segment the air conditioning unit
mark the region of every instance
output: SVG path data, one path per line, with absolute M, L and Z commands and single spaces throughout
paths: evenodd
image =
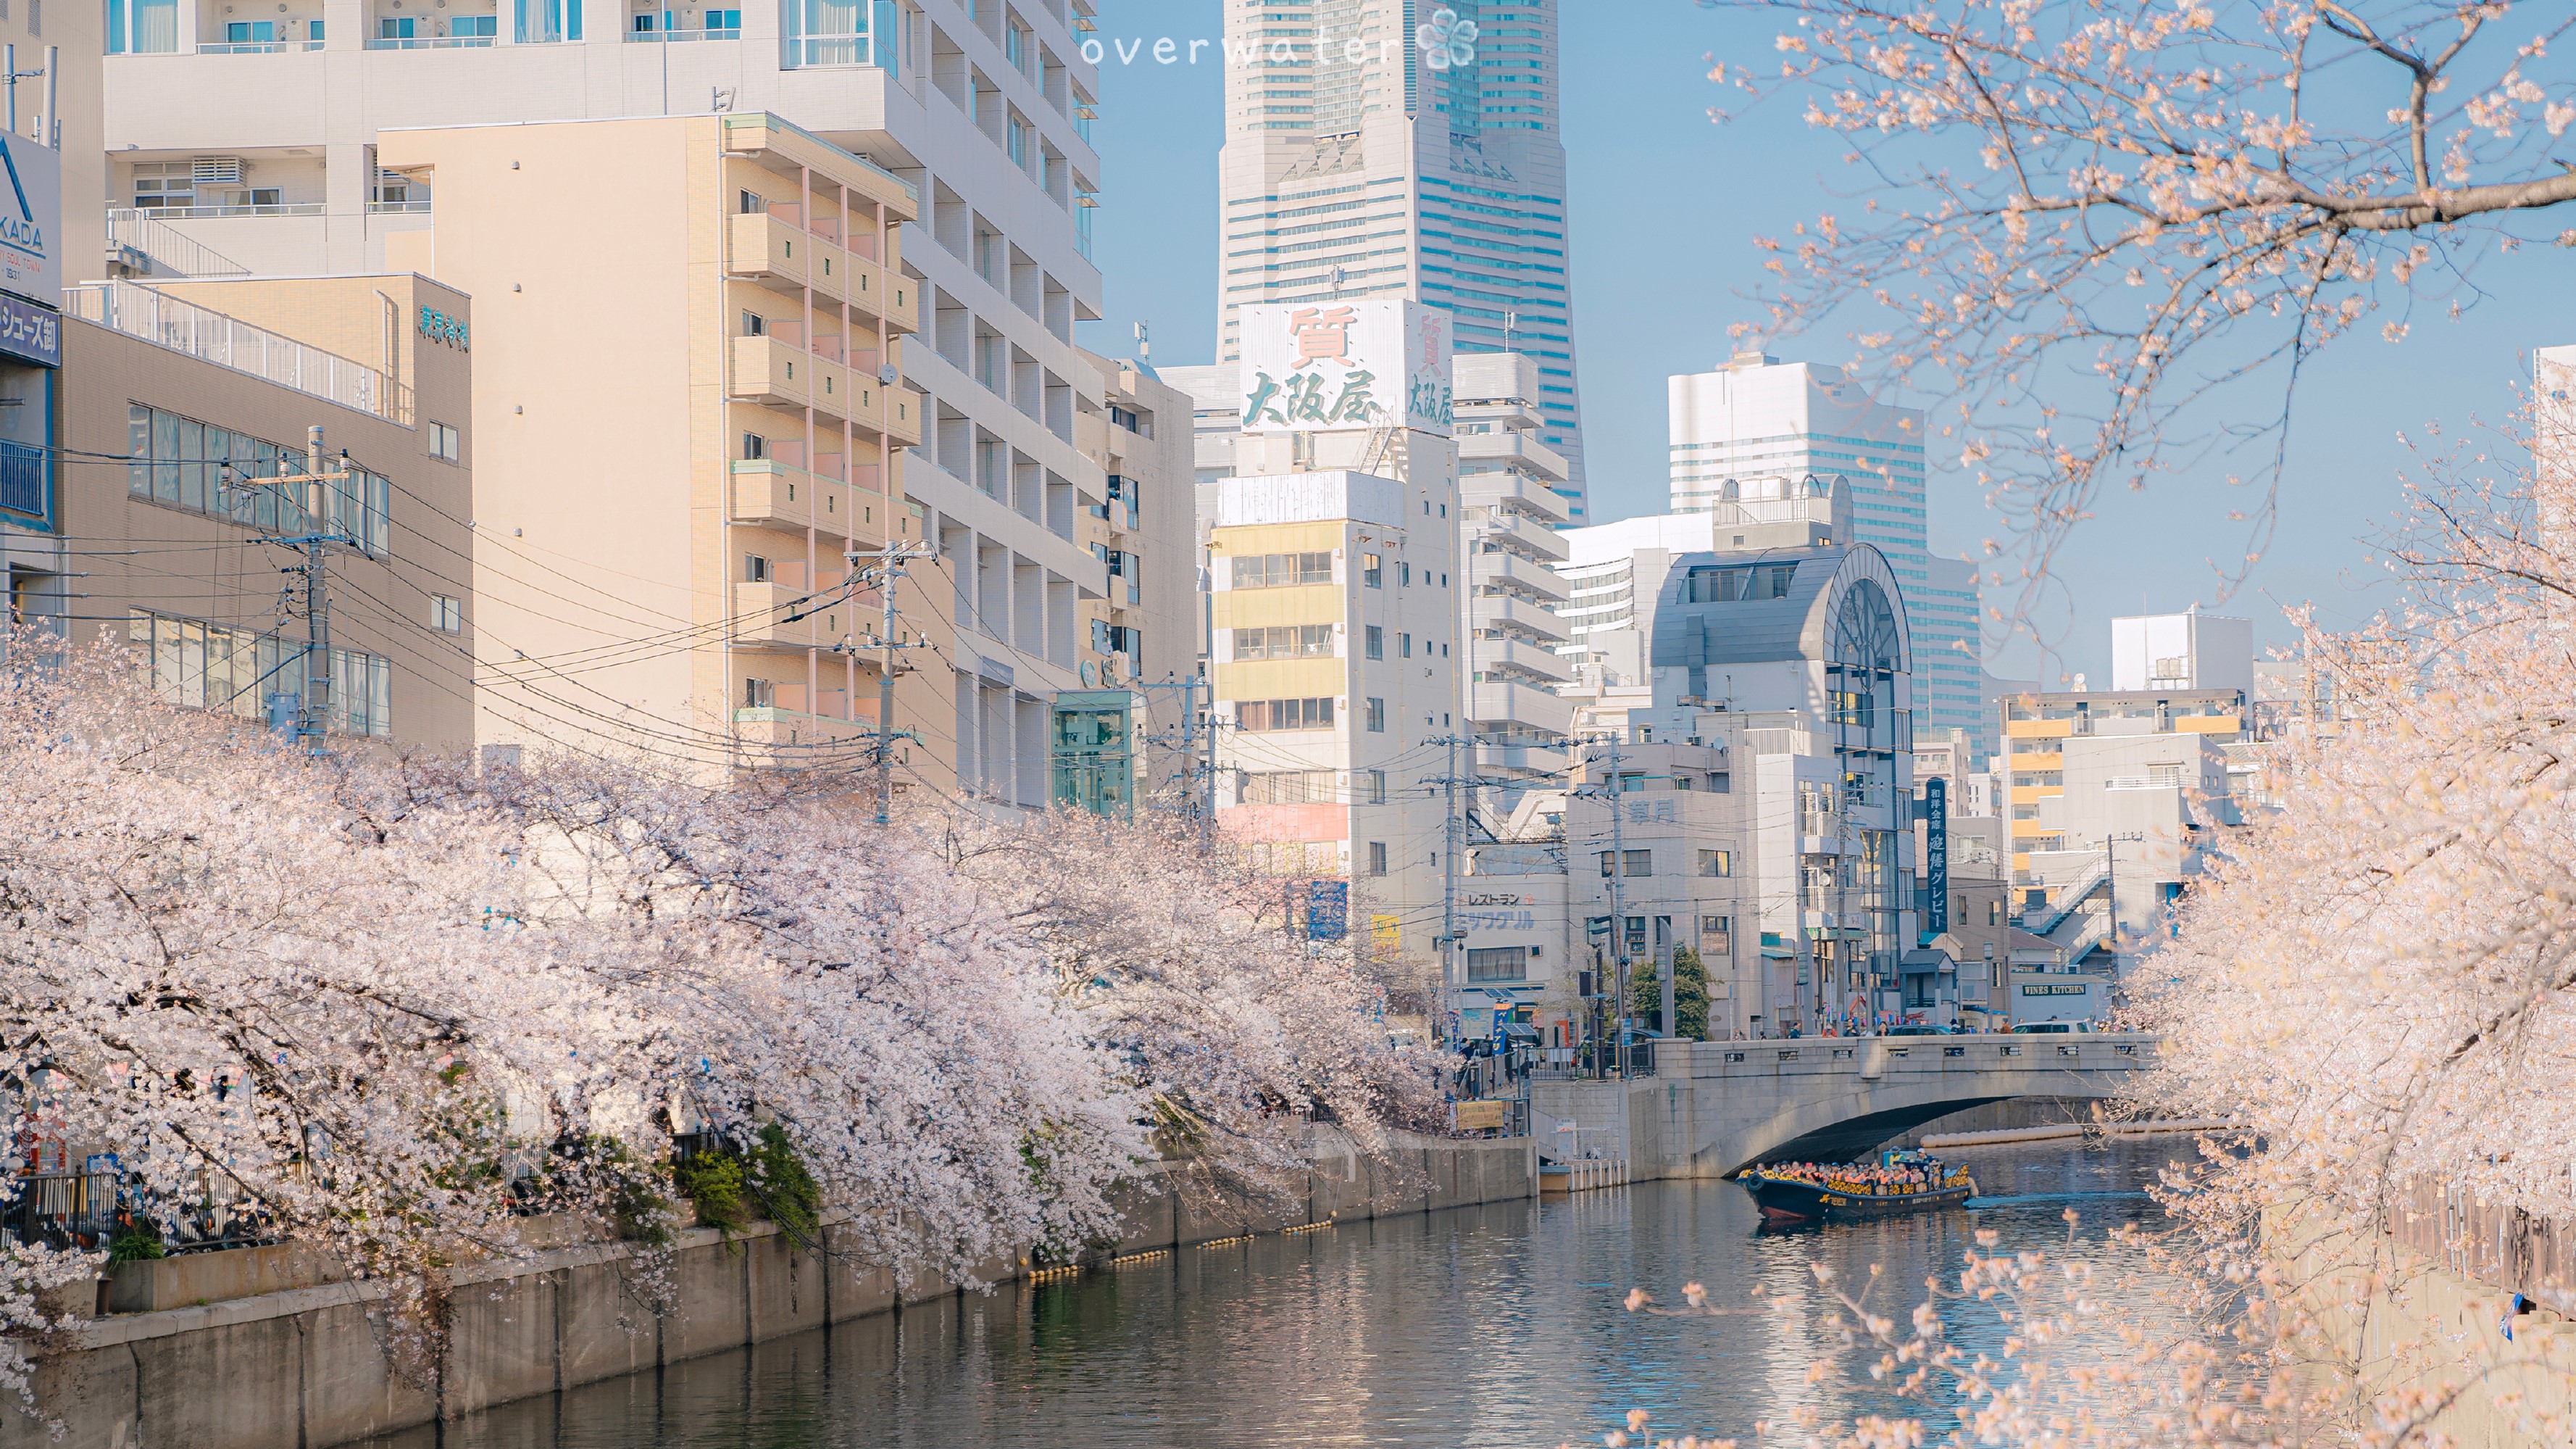
M 242 158 L 230 156 L 197 156 L 192 159 L 191 173 L 192 181 L 198 185 L 240 184 L 244 181 L 247 168 Z

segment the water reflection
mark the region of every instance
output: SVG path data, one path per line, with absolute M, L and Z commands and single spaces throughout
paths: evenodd
M 1744 1191 L 1722 1182 L 1652 1183 L 1545 1204 L 1513 1203 L 1180 1252 L 1142 1267 L 937 1303 L 488 1412 L 447 1428 L 442 1444 L 480 1449 L 841 1449 L 845 1446 L 999 1446 L 1548 1445 L 1596 1437 L 1638 1406 L 1654 1412 L 1656 1428 L 1749 1436 L 1753 1422 L 1810 1403 L 1839 1415 L 1877 1407 L 1860 1380 L 1805 1381 L 1829 1339 L 1818 1311 L 1679 1319 L 1627 1314 L 1618 1301 L 1634 1285 L 1676 1303 L 1683 1282 L 1704 1282 L 1716 1306 L 1743 1306 L 1753 1290 L 1806 1293 L 1815 1260 L 1857 1277 L 1879 1262 L 1893 1285 L 1951 1273 L 1977 1227 L 1997 1228 L 2009 1247 L 2062 1245 L 2069 1209 L 2080 1218 L 2080 1255 L 2111 1273 L 2135 1271 L 2135 1251 L 2107 1247 L 2103 1233 L 2122 1221 L 2155 1221 L 2153 1204 L 2131 1194 L 2188 1147 L 2182 1139 L 2129 1139 L 2092 1151 L 2056 1143 L 1962 1152 L 1986 1194 L 2046 1201 L 1765 1234 Z M 1984 1311 L 1965 1307 L 1952 1316 L 1970 1346 L 2000 1341 Z M 381 1449 L 425 1449 L 426 1430 L 379 1441 Z

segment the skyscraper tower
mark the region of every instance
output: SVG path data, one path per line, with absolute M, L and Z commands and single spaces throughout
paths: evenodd
M 1561 492 L 1574 527 L 1587 523 L 1571 313 L 1564 155 L 1558 127 L 1558 0 L 1282 0 L 1226 7 L 1227 137 L 1221 155 L 1219 361 L 1239 359 L 1238 309 L 1247 303 L 1409 298 L 1452 312 L 1458 351 L 1518 351 L 1536 359 L 1543 438 L 1572 464 Z

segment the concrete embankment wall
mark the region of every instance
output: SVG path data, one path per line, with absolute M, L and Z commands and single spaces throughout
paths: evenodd
M 67 1424 L 66 1438 L 50 1441 L 41 1424 L 0 1405 L 0 1449 L 59 1444 L 78 1449 L 318 1449 L 951 1295 L 962 1290 L 934 1275 L 904 1277 L 858 1260 L 845 1231 L 826 1224 L 819 1247 L 799 1247 L 763 1223 L 727 1242 L 710 1229 L 683 1234 L 668 1273 L 680 1312 L 659 1320 L 648 1315 L 630 1256 L 616 1244 L 576 1244 L 455 1272 L 448 1348 L 427 1388 L 396 1374 L 384 1349 L 375 1296 L 361 1283 L 315 1281 L 331 1270 L 290 1250 L 249 1250 L 261 1258 L 214 1253 L 122 1267 L 107 1289 L 111 1302 L 162 1307 L 102 1317 L 42 1350 L 36 1386 L 42 1408 Z M 1129 1195 L 1119 1253 L 1176 1247 L 1315 1223 L 1385 1217 L 1536 1196 L 1536 1156 L 1530 1140 L 1408 1139 L 1387 1159 L 1327 1146 L 1274 1197 L 1248 1199 L 1200 1188 L 1179 1168 Z M 1003 1282 L 1029 1271 L 1025 1260 L 986 1264 L 976 1276 Z M 250 1296 L 211 1298 L 239 1288 Z
M 2284 1268 L 2284 1287 L 2316 1315 L 2337 1354 L 2369 1397 L 2412 1402 L 2429 1432 L 2462 1449 L 2503 1449 L 2576 1440 L 2576 1324 L 2568 1318 L 2563 1279 L 2525 1280 L 2519 1274 L 2546 1270 L 2511 1260 L 2514 1213 L 2453 1209 L 2445 1219 L 2436 1189 L 2427 1214 L 2398 1211 L 2375 1233 L 2329 1231 L 2297 1213 L 2267 1219 L 2265 1244 Z M 2562 1311 L 2540 1306 L 2511 1319 L 2511 1339 L 2505 1337 L 2509 1290 L 2486 1278 L 2514 1276 L 2513 1290 L 2544 1303 L 2555 1299 Z

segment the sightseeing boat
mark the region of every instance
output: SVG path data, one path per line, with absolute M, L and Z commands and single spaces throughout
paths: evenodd
M 1881 1216 L 1955 1206 L 1976 1195 L 1977 1185 L 1964 1168 L 1951 1167 L 1920 1151 L 1892 1150 L 1882 1152 L 1875 1163 L 1850 1164 L 1802 1171 L 1791 1167 L 1758 1165 L 1740 1172 L 1737 1179 L 1751 1193 L 1767 1221 L 1829 1221 Z M 1862 1180 L 1861 1175 L 1872 1167 L 1915 1170 L 1934 1186 L 1922 1189 L 1900 1190 Z

